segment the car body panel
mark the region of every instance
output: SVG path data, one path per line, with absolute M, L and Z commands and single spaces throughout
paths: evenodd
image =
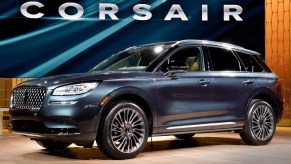
M 208 84 L 204 86 L 198 83 L 202 80 L 208 81 L 211 83 L 212 79 L 207 72 L 191 72 L 187 73 L 182 73 L 178 74 L 173 77 L 166 78 L 162 76 L 156 78 L 155 83 L 156 90 L 155 94 L 160 104 L 158 111 L 159 132 L 163 133 L 166 132 L 172 132 L 176 130 L 166 129 L 171 127 L 187 125 L 196 124 L 202 124 L 207 122 L 211 119 L 212 115 L 211 106 L 209 102 L 211 101 L 212 89 L 212 85 Z M 193 129 L 187 129 L 192 131 Z M 211 126 L 207 128 L 212 128 Z
M 213 115 L 214 122 L 223 122 L 234 121 L 239 124 L 233 126 L 243 125 L 244 118 L 246 106 L 251 96 L 252 91 L 257 87 L 256 81 L 252 75 L 248 73 L 244 72 L 243 73 L 239 72 L 211 72 L 211 76 L 213 77 L 213 89 L 212 104 L 212 108 L 215 109 L 215 113 Z M 250 81 L 250 83 L 244 83 L 245 81 Z

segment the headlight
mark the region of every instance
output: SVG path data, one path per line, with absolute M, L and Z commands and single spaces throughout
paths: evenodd
M 95 82 L 92 82 L 88 83 L 81 83 L 69 85 L 64 86 L 60 87 L 59 87 L 54 90 L 52 95 L 59 96 L 72 95 L 76 95 L 86 93 L 92 90 L 97 87 L 99 83 Z

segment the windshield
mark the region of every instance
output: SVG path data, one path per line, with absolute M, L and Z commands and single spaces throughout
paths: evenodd
M 169 49 L 169 46 L 161 45 L 155 45 L 157 46 L 138 47 L 134 47 L 121 52 L 113 55 L 96 66 L 90 71 L 145 71 L 148 66 L 159 56 L 165 52 Z

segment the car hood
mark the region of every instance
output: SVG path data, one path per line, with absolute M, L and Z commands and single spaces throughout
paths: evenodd
M 143 78 L 147 78 L 151 77 L 152 73 L 150 72 L 91 72 L 89 73 L 68 74 L 54 76 L 44 77 L 45 78 L 31 80 L 20 84 L 19 86 L 35 86 L 48 87 L 52 87 L 69 84 L 76 83 L 95 81 L 112 80 L 121 79 L 134 78 L 134 79 L 138 78 L 142 79 Z

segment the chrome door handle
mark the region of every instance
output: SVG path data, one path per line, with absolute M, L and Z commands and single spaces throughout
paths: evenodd
M 202 79 L 199 81 L 198 80 L 198 84 L 199 84 L 203 86 L 208 86 L 206 85 L 210 84 L 210 81 Z
M 247 85 L 251 85 L 255 82 L 248 80 L 246 80 L 241 83 Z

